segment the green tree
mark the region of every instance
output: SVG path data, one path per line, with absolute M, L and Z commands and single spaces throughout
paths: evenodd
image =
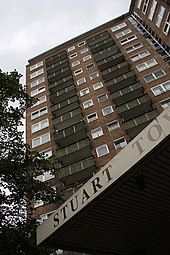
M 61 197 L 51 187 L 44 183 L 37 180 L 36 177 L 46 171 L 54 171 L 54 164 L 43 156 L 36 152 L 31 152 L 30 148 L 23 142 L 23 132 L 19 131 L 19 126 L 21 126 L 23 121 L 26 108 L 31 106 L 34 99 L 30 98 L 26 91 L 26 88 L 20 82 L 21 75 L 16 71 L 9 73 L 5 73 L 0 70 L 0 207 L 0 247 L 1 255 L 12 255 L 19 254 L 26 255 L 47 254 L 47 251 L 36 246 L 35 241 L 35 230 L 37 226 L 37 218 L 35 217 L 35 210 L 32 201 L 39 199 L 43 200 L 45 204 L 50 203 L 57 203 L 61 202 Z

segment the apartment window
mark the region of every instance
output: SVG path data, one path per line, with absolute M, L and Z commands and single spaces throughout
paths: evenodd
M 89 49 L 87 48 L 82 48 L 84 49 L 80 50 L 80 53 L 83 54 L 89 51 Z
M 36 200 L 34 203 L 34 208 L 40 207 L 40 206 L 44 205 L 44 202 L 41 200 Z
M 155 0 L 153 0 L 152 3 L 148 17 L 151 21 L 152 20 L 156 9 L 157 3 L 157 1 Z
M 163 17 L 165 10 L 166 9 L 162 6 L 160 6 L 158 14 L 156 21 L 156 26 L 159 27 L 160 27 Z
M 86 81 L 86 79 L 84 77 L 78 80 L 77 81 L 77 85 L 80 85 L 85 83 Z
M 31 74 L 30 75 L 30 79 L 31 79 L 43 73 L 44 73 L 44 69 L 41 69 Z
M 96 66 L 92 63 L 91 63 L 87 65 L 86 68 L 88 70 L 92 69 Z
M 111 28 L 111 31 L 114 32 L 128 25 L 124 22 L 122 23 L 121 23 Z
M 126 48 L 125 49 L 126 52 L 129 53 L 134 51 L 142 47 L 144 45 L 142 43 L 138 42 Z
M 32 108 L 41 104 L 45 102 L 46 102 L 46 96 L 45 95 L 43 96 L 37 99 L 39 100 L 37 102 L 32 105 L 34 106 L 31 106 Z
M 75 46 L 73 46 L 69 48 L 66 50 L 69 52 L 75 50 Z
M 92 58 L 91 55 L 86 55 L 88 56 L 83 57 L 83 61 L 85 62 L 91 59 Z
M 74 67 L 80 64 L 80 61 L 78 59 L 76 62 L 75 60 L 72 64 L 72 67 Z
M 83 41 L 79 43 L 78 46 L 79 47 L 81 47 L 86 44 L 85 41 Z
M 91 99 L 89 100 L 88 100 L 84 102 L 83 101 L 83 105 L 84 109 L 88 108 L 92 106 L 93 106 L 93 100 Z
M 97 119 L 98 119 L 97 113 L 93 113 L 91 114 L 86 117 L 88 122 L 91 122 Z
M 103 131 L 101 127 L 99 127 L 91 131 L 92 138 L 95 139 L 103 135 Z
M 127 144 L 127 143 L 125 139 L 126 138 L 119 138 L 121 139 L 114 140 L 113 143 L 116 149 L 116 150 L 120 150 L 124 148 Z
M 76 70 L 75 69 L 74 74 L 75 76 L 80 74 L 83 73 L 83 69 L 81 68 Z
M 128 29 L 122 31 L 116 34 L 115 33 L 116 38 L 119 38 L 127 34 L 132 32 L 131 29 L 128 28 Z
M 32 97 L 45 91 L 45 86 L 43 86 L 35 90 L 31 91 L 30 95 L 32 96 Z
M 50 148 L 44 151 L 41 151 L 40 154 L 41 154 L 46 158 L 48 158 L 52 156 L 52 149 Z
M 80 96 L 84 96 L 88 94 L 89 94 L 89 90 L 90 89 L 86 88 L 82 90 L 80 90 Z
M 160 103 L 163 108 L 164 109 L 169 107 L 170 105 L 170 98 L 169 98 L 167 99 L 166 99 L 160 102 Z
M 97 90 L 103 87 L 103 83 L 101 82 L 99 82 L 95 84 L 94 83 L 93 88 L 95 90 Z
M 151 89 L 154 95 L 157 96 L 170 90 L 170 80 L 168 81 L 167 81 L 159 85 L 154 87 Z
M 114 121 L 112 122 L 107 124 L 109 132 L 110 131 L 114 130 L 118 128 L 119 128 L 119 122 L 118 121 Z
M 32 82 L 31 83 L 31 88 L 32 88 L 44 82 L 45 80 L 44 76 Z
M 169 14 L 168 13 L 167 18 L 164 26 L 163 31 L 167 36 L 170 30 L 170 11 Z
M 31 66 L 30 67 L 30 71 L 31 71 L 43 65 L 43 61 L 39 61 L 41 62 L 35 64 Z
M 48 109 L 49 108 L 45 107 L 43 108 L 42 108 L 32 113 L 31 114 L 31 120 L 32 120 L 44 115 L 44 114 L 48 113 Z
M 136 68 L 137 68 L 139 72 L 141 72 L 158 64 L 155 59 L 150 59 L 152 60 L 149 60 L 143 63 L 136 66 Z
M 145 14 L 146 14 L 149 2 L 149 0 L 145 0 L 143 6 L 142 12 Z
M 50 120 L 46 119 L 42 121 L 31 126 L 33 127 L 30 129 L 32 129 L 32 133 L 34 133 L 45 128 L 49 126 L 49 121 Z
M 148 75 L 144 76 L 144 80 L 148 83 L 153 81 L 165 75 L 166 73 L 161 69 L 158 70 Z
M 37 178 L 36 179 L 42 182 L 49 180 L 55 177 L 55 175 L 50 172 L 52 171 L 47 171 L 45 172 L 41 175 L 37 176 Z
M 109 150 L 107 144 L 104 144 L 96 148 L 96 152 L 98 157 L 104 156 L 105 155 L 109 153 Z
M 108 95 L 106 94 L 101 94 L 103 95 L 99 95 L 97 98 L 98 102 L 100 102 L 104 101 L 108 99 Z
M 95 72 L 89 75 L 90 80 L 92 80 L 98 77 L 99 76 L 98 72 Z
M 120 44 L 123 45 L 129 43 L 131 41 L 135 40 L 137 38 L 136 35 L 132 35 L 120 41 Z
M 136 5 L 138 9 L 140 9 L 142 1 L 143 0 L 137 0 L 137 4 Z
M 41 145 L 46 143 L 50 141 L 50 133 L 46 133 L 48 134 L 45 134 L 39 137 L 32 139 L 32 148 L 34 148 Z
M 131 60 L 134 62 L 135 62 L 150 55 L 150 54 L 147 50 L 143 50 L 145 51 L 140 52 L 135 55 L 131 56 Z
M 73 53 L 75 54 L 72 54 L 68 57 L 71 59 L 75 58 L 76 56 L 77 58 L 77 53 Z
M 105 116 L 110 114 L 114 111 L 113 110 L 112 106 L 109 106 L 103 109 L 102 110 L 103 116 Z

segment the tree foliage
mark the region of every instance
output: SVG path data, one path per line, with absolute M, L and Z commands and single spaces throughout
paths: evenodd
M 57 203 L 61 201 L 61 197 L 49 186 L 45 183 L 41 182 L 36 179 L 37 176 L 44 173 L 44 171 L 54 171 L 54 164 L 43 156 L 36 152 L 31 152 L 30 148 L 23 142 L 23 132 L 19 131 L 19 126 L 21 126 L 23 121 L 26 108 L 31 106 L 34 99 L 30 98 L 26 91 L 26 88 L 20 82 L 21 75 L 16 71 L 9 73 L 5 73 L 0 70 L 0 201 L 1 205 L 0 226 L 0 250 L 2 255 L 29 254 L 27 255 L 46 254 L 46 251 L 36 247 L 35 242 L 35 230 L 37 226 L 37 220 L 35 216 L 35 210 L 32 201 L 39 199 L 43 200 L 45 204 L 50 203 Z

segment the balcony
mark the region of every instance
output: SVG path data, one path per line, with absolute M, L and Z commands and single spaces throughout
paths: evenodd
M 58 104 L 51 107 L 51 111 L 54 116 L 57 117 L 58 117 L 66 113 L 74 110 L 78 108 L 79 108 L 79 103 L 77 98 L 76 96 L 75 102 L 73 102 L 69 104 L 64 107 L 60 108 L 58 108 Z M 65 100 L 64 102 L 66 102 Z
M 70 67 L 67 67 L 63 69 L 58 71 L 58 72 L 53 73 L 49 75 L 48 74 L 48 79 L 49 83 L 53 83 L 57 81 L 66 77 L 67 76 L 71 75 L 71 71 Z
M 63 179 L 61 180 L 64 181 L 66 186 L 74 183 L 76 179 L 76 183 L 77 182 L 86 180 L 93 176 L 93 175 L 96 171 L 96 166 L 95 161 L 93 157 L 89 157 L 73 164 L 70 164 L 69 166 L 62 168 L 58 171 L 59 179 Z
M 91 52 L 94 54 L 100 51 L 109 47 L 110 47 L 115 44 L 115 43 L 112 38 L 108 38 L 107 40 L 101 42 L 90 47 Z
M 143 96 L 143 97 L 138 98 L 120 106 L 116 107 L 116 111 L 124 120 L 125 121 L 135 118 L 138 116 L 150 111 L 153 109 L 152 106 L 152 101 L 147 96 Z
M 129 86 L 134 83 L 135 83 L 136 79 L 135 73 L 132 71 L 129 72 L 124 74 L 116 78 L 106 82 L 106 85 L 108 89 L 111 93 L 115 92 L 121 89 Z
M 110 35 L 107 31 L 106 33 L 101 36 L 101 35 L 95 39 L 95 37 L 93 40 L 93 38 L 89 40 L 87 40 L 87 42 L 89 46 L 90 47 L 96 44 L 98 44 L 103 41 L 108 39 L 109 37 L 110 39 Z
M 111 97 L 115 105 L 118 106 L 128 102 L 134 99 L 142 96 L 143 94 L 144 96 L 143 87 L 138 81 L 137 83 L 135 83 L 130 86 L 126 87 L 121 90 L 114 92 L 116 93 L 111 94 Z
M 102 78 L 106 81 L 108 81 L 117 77 L 123 74 L 128 72 L 130 68 L 130 67 L 127 61 L 125 61 L 117 65 L 112 66 L 112 67 L 101 72 Z M 114 64 L 114 61 L 113 62 Z
M 72 77 L 72 75 L 70 75 L 64 78 L 65 79 L 60 79 L 60 80 L 51 84 L 50 83 L 48 87 L 51 93 L 54 93 L 64 89 L 70 86 L 74 85 L 74 81 Z
M 114 55 L 119 52 L 119 49 L 117 45 L 114 45 L 109 48 L 102 50 L 102 51 L 95 54 L 94 57 L 96 61 L 97 62 L 98 62 L 104 59 L 113 55 Z
M 87 135 L 85 127 L 85 123 L 83 122 L 81 122 L 74 126 L 72 126 L 66 129 L 56 133 L 55 136 L 55 140 L 59 147 L 60 148 L 67 146 L 75 142 L 77 142 L 87 137 Z
M 58 71 L 64 68 L 69 66 L 69 64 L 68 59 L 64 59 L 62 62 L 58 62 L 53 65 L 50 66 L 46 68 L 48 75 Z
M 63 52 L 61 52 L 51 57 L 46 60 L 45 61 L 47 67 L 52 65 L 65 59 L 67 59 L 67 54 L 64 50 Z
M 50 101 L 54 104 L 59 103 L 70 98 L 74 96 L 76 96 L 76 90 L 74 85 L 70 86 L 69 86 L 66 91 L 64 88 L 63 93 L 58 94 L 60 93 L 59 92 L 54 94 L 50 94 Z
M 116 53 L 116 54 L 106 58 L 98 62 L 98 66 L 100 70 L 101 71 L 102 71 L 115 65 L 119 64 L 124 61 L 124 57 L 122 53 L 120 52 Z

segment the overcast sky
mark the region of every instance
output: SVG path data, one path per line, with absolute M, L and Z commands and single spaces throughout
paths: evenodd
M 28 63 L 28 60 L 37 55 L 58 45 L 110 20 L 119 16 L 124 13 L 128 12 L 131 0 L 53 0 L 0 0 L 0 7 L 1 11 L 0 16 L 0 69 L 6 72 L 9 72 L 16 69 L 24 75 L 23 81 L 25 84 L 25 67 Z

